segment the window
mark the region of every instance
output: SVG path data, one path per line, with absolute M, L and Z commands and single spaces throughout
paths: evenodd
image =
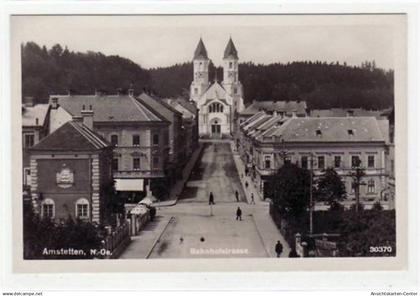
M 159 157 L 153 157 L 153 167 L 156 168 L 159 166 Z
M 44 218 L 54 218 L 55 216 L 55 204 L 53 200 L 51 199 L 47 199 L 42 202 L 41 212 L 41 216 Z
M 341 156 L 334 156 L 334 167 L 336 168 L 340 168 L 341 166 Z
M 114 171 L 118 171 L 119 169 L 119 159 L 117 158 L 113 158 L 112 163 L 112 170 Z
M 318 168 L 320 169 L 324 169 L 325 167 L 325 157 L 323 156 L 318 156 Z
M 353 130 L 349 129 L 350 130 L 347 130 L 349 136 L 353 136 L 354 134 Z
M 153 137 L 153 145 L 158 145 L 159 143 L 159 135 L 158 134 L 154 134 Z
M 114 146 L 118 146 L 118 135 L 111 135 L 111 144 Z
M 265 169 L 270 169 L 271 167 L 271 157 L 269 156 L 265 156 Z
M 367 190 L 369 194 L 375 193 L 375 181 L 372 179 L 371 178 L 368 182 Z
M 375 159 L 374 155 L 369 155 L 368 158 L 368 167 L 370 168 L 374 168 L 375 166 Z
M 132 145 L 135 146 L 139 146 L 140 144 L 140 136 L 138 135 L 133 135 L 132 138 Z
M 351 159 L 351 165 L 354 169 L 354 167 L 359 167 L 361 163 L 359 156 L 352 156 Z
M 133 159 L 133 170 L 140 170 L 140 158 L 136 157 L 134 158 Z
M 209 106 L 209 113 L 214 113 L 223 112 L 223 105 L 222 105 L 219 103 L 214 103 Z
M 88 219 L 89 217 L 89 202 L 87 199 L 83 198 L 81 199 L 79 199 L 76 203 L 76 218 L 83 219 Z
M 321 130 L 317 129 L 319 130 L 316 130 L 316 134 L 318 137 L 322 136 L 322 134 Z
M 194 88 L 194 94 L 196 94 L 197 96 L 198 92 L 198 88 Z
M 24 147 L 27 148 L 32 147 L 34 144 L 34 135 L 32 134 L 26 134 L 24 137 Z
M 233 63 L 231 62 L 229 62 L 229 68 L 232 69 L 233 67 Z
M 234 94 L 237 94 L 238 92 L 237 88 L 235 86 L 234 88 Z
M 301 167 L 305 169 L 309 168 L 308 167 L 308 157 L 306 156 L 302 156 L 301 159 Z

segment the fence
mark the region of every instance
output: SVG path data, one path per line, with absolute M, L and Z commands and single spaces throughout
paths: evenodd
M 109 234 L 104 241 L 103 245 L 103 249 L 108 251 L 111 254 L 108 253 L 106 257 L 111 258 L 117 258 L 124 248 L 130 241 L 130 223 L 126 221 Z

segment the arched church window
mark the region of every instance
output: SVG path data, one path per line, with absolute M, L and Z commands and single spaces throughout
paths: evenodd
M 213 108 L 212 107 L 214 106 L 210 105 L 209 108 L 209 113 L 212 113 L 213 112 Z
M 220 112 L 223 112 L 223 107 L 224 106 L 220 105 Z

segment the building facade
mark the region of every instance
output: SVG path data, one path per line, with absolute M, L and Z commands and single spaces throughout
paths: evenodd
M 32 203 L 35 211 L 43 217 L 59 221 L 64 221 L 70 218 L 103 224 L 108 222 L 107 203 L 108 203 L 107 188 L 113 184 L 112 167 L 112 146 L 104 139 L 84 125 L 80 117 L 74 120 L 67 122 L 52 133 L 44 138 L 37 144 L 30 148 L 31 190 Z
M 273 115 L 261 114 L 248 119 L 241 127 L 242 138 L 241 145 L 241 153 L 243 158 L 248 165 L 250 175 L 262 195 L 266 194 L 267 184 L 273 174 L 287 161 L 298 165 L 303 168 L 312 170 L 315 179 L 322 175 L 325 168 L 334 168 L 341 177 L 345 185 L 348 199 L 343 203 L 350 206 L 355 200 L 354 182 L 350 175 L 359 161 L 366 174 L 363 178 L 363 184 L 360 188 L 361 201 L 367 206 L 371 206 L 375 202 L 379 201 L 386 208 L 392 207 L 391 201 L 383 195 L 383 189 L 386 188 L 387 180 L 386 162 L 385 155 L 388 142 L 388 120 L 378 120 L 373 117 L 329 118 L 290 118 L 282 119 Z
M 195 102 L 199 112 L 199 136 L 204 137 L 220 138 L 223 137 L 230 137 L 234 130 L 235 121 L 239 112 L 243 110 L 243 88 L 241 82 L 239 81 L 238 54 L 231 38 L 225 49 L 223 57 L 223 80 L 221 84 L 216 80 L 210 85 L 209 76 L 209 67 L 210 61 L 207 54 L 207 51 L 201 38 L 194 53 L 193 64 L 193 79 L 190 89 L 190 99 Z
M 54 123 L 61 123 L 71 116 L 81 116 L 92 113 L 91 119 L 88 125 L 93 130 L 109 142 L 114 148 L 112 164 L 115 183 L 117 191 L 125 193 L 133 198 L 138 199 L 145 195 L 149 184 L 164 178 L 169 159 L 169 128 L 170 122 L 149 106 L 136 99 L 131 91 L 129 95 L 105 95 L 101 94 L 89 95 L 50 96 L 51 108 L 58 117 L 54 119 Z

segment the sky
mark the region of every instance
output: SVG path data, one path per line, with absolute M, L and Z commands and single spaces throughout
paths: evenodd
M 345 62 L 350 65 L 359 65 L 364 61 L 375 61 L 377 66 L 386 69 L 393 69 L 396 56 L 396 36 L 403 33 L 404 17 L 397 15 L 355 15 L 351 16 L 337 15 L 276 15 L 256 16 L 251 15 L 187 16 L 12 16 L 12 37 L 19 43 L 33 41 L 49 48 L 57 42 L 72 51 L 98 51 L 108 55 L 118 55 L 130 59 L 145 68 L 163 67 L 185 62 L 191 61 L 199 38 L 203 39 L 210 59 L 217 65 L 221 65 L 225 46 L 231 36 L 238 51 L 240 62 L 250 62 L 266 64 L 274 62 L 312 61 Z

